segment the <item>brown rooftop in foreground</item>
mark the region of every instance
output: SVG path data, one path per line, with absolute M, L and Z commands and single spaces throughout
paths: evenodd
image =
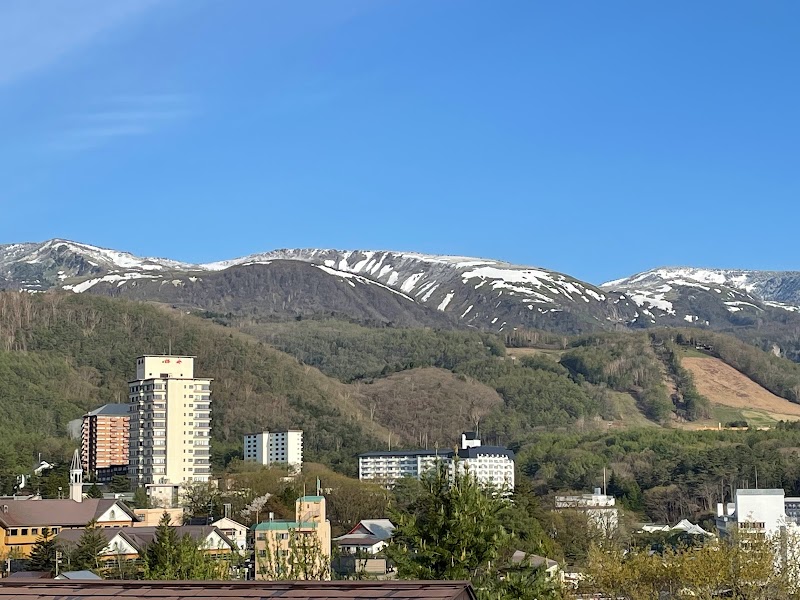
M 102 600 L 106 599 L 123 600 L 191 599 L 204 598 L 252 599 L 285 598 L 320 600 L 375 599 L 390 598 L 394 600 L 476 600 L 475 592 L 468 581 L 277 581 L 175 581 L 171 582 L 153 581 L 72 581 L 5 579 L 0 581 L 0 600 L 11 598 L 26 600 Z

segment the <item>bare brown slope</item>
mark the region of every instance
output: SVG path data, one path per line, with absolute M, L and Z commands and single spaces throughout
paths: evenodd
M 800 419 L 800 406 L 773 394 L 721 360 L 709 357 L 684 357 L 681 362 L 693 374 L 697 390 L 713 403 L 740 409 L 762 411 L 777 419 Z
M 406 444 L 434 447 L 437 443 L 441 449 L 450 447 L 456 443 L 461 432 L 474 429 L 476 422 L 502 401 L 496 391 L 468 377 L 437 368 L 421 368 L 400 372 L 368 384 L 362 383 L 352 384 L 365 405 L 373 414 L 374 419 L 392 431 L 400 432 Z

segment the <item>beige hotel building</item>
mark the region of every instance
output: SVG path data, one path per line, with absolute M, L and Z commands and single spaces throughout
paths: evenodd
M 136 358 L 136 379 L 129 382 L 130 421 L 129 476 L 135 487 L 145 487 L 154 506 L 174 506 L 177 502 L 178 487 L 185 482 L 208 481 L 210 477 L 210 437 L 211 379 L 194 377 L 194 356 L 150 355 Z

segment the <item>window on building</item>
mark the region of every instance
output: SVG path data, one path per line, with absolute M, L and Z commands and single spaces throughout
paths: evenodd
M 12 536 L 17 536 L 18 534 L 18 529 L 11 529 L 9 535 Z

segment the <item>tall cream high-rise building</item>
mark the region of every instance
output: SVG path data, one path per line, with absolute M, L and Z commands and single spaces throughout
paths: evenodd
M 207 481 L 210 477 L 210 433 L 211 379 L 194 377 L 194 356 L 139 356 L 136 363 L 136 379 L 129 382 L 130 422 L 129 475 L 134 486 L 145 486 L 154 503 L 164 505 L 174 504 L 179 484 L 194 481 Z

